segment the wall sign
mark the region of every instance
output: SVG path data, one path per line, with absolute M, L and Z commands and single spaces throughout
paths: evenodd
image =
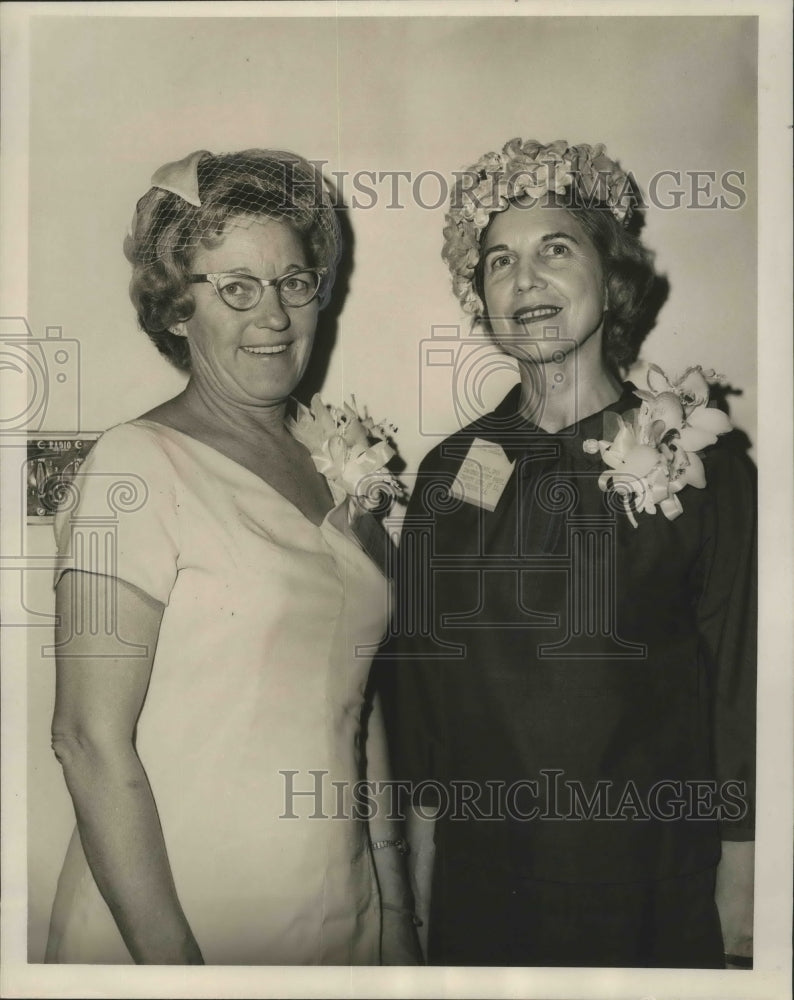
M 25 466 L 26 512 L 28 524 L 50 524 L 60 505 L 67 501 L 68 493 L 66 485 L 80 466 L 100 435 L 96 433 L 74 435 L 39 431 L 28 435 Z

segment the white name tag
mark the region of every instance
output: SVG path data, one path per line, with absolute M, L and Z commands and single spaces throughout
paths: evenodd
M 502 447 L 498 444 L 475 437 L 466 457 L 463 461 L 451 490 L 452 495 L 489 511 L 494 511 L 515 465 L 507 457 Z

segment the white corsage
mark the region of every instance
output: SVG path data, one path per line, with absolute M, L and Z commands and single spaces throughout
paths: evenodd
M 297 402 L 297 417 L 288 419 L 288 425 L 292 435 L 307 448 L 316 468 L 327 479 L 334 501 L 338 504 L 348 496 L 365 509 L 373 510 L 382 505 L 385 497 L 398 500 L 405 499 L 405 488 L 386 466 L 396 453 L 389 443 L 396 429 L 386 422 L 375 423 L 365 410 L 363 415 L 358 412 L 355 397 L 351 397 L 351 405 L 345 403 L 341 409 L 324 403 L 318 394 L 314 394 L 309 408 Z
M 588 439 L 582 443 L 587 454 L 600 454 L 609 468 L 599 478 L 598 485 L 602 491 L 615 493 L 622 501 L 622 506 L 634 527 L 638 527 L 634 511 L 656 514 L 657 505 L 668 520 L 675 520 L 684 510 L 677 494 L 687 485 L 702 489 L 706 484 L 704 465 L 697 452 L 716 442 L 717 436 L 731 430 L 732 426 L 724 411 L 708 406 L 710 381 L 719 379 L 712 370 L 705 371 L 699 366 L 691 367 L 676 381 L 671 382 L 659 366 L 649 364 L 646 377 L 647 389 L 634 390 L 643 403 L 625 416 L 612 413 L 605 414 L 604 440 Z

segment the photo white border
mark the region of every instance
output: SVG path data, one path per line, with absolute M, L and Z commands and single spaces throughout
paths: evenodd
M 2 713 L 3 809 L 2 868 L 2 965 L 0 993 L 3 997 L 105 996 L 110 997 L 459 997 L 628 998 L 700 998 L 782 1000 L 791 996 L 792 827 L 792 661 L 791 610 L 794 605 L 790 554 L 793 546 L 791 304 L 791 8 L 782 0 L 759 0 L 753 3 L 624 0 L 620 2 L 518 0 L 514 2 L 399 2 L 384 3 L 145 3 L 4 3 L 1 9 L 3 147 L 0 183 L 3 235 L 0 257 L 0 301 L 4 315 L 27 315 L 27 272 L 28 25 L 34 16 L 216 17 L 259 16 L 317 17 L 486 16 L 759 16 L 759 157 L 758 302 L 759 380 L 758 449 L 760 508 L 763 516 L 760 538 L 761 615 L 759 633 L 758 841 L 762 848 L 756 852 L 756 947 L 754 971 L 651 970 L 367 968 L 165 968 L 26 965 L 26 658 L 24 628 L 3 629 Z M 3 482 L 4 542 L 17 500 L 11 482 Z M 0 586 L 5 597 L 13 573 L 0 573 Z

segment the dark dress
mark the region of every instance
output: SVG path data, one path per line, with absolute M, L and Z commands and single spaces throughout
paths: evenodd
M 373 676 L 383 702 L 395 777 L 413 783 L 415 801 L 438 807 L 429 958 L 437 964 L 578 965 L 714 967 L 722 964 L 722 945 L 712 888 L 722 839 L 752 840 L 755 731 L 755 503 L 752 465 L 721 442 L 703 451 L 707 488 L 686 487 L 679 495 L 685 511 L 675 520 L 638 511 L 636 528 L 597 485 L 604 461 L 583 451 L 583 440 L 603 437 L 603 411 L 552 435 L 517 415 L 520 389 L 517 385 L 494 411 L 444 441 L 423 460 L 404 523 L 397 578 L 397 613 Z M 475 438 L 500 444 L 514 466 L 493 512 L 450 495 L 449 489 Z M 620 413 L 640 404 L 627 385 L 620 399 L 607 409 Z

